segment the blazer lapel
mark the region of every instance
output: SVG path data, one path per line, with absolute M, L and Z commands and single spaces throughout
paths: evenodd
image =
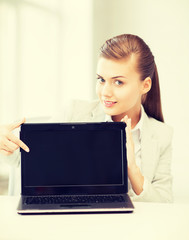
M 144 116 L 144 120 L 142 129 L 141 148 L 141 170 L 144 176 L 150 180 L 152 181 L 158 158 L 158 141 L 153 137 L 153 133 L 151 127 L 150 121 L 148 117 L 145 112 Z

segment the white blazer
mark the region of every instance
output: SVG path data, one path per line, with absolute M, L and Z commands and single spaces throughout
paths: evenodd
M 149 118 L 144 112 L 144 119 L 142 128 L 141 141 L 141 170 L 143 175 L 145 179 L 144 190 L 140 195 L 132 197 L 132 201 L 164 202 L 172 202 L 172 181 L 171 170 L 172 140 L 172 129 L 164 123 L 158 121 L 153 118 Z M 99 101 L 97 100 L 91 102 L 79 100 L 73 100 L 65 110 L 60 110 L 49 122 L 103 122 L 105 119 L 105 114 Z M 10 177 L 10 184 L 11 194 L 18 194 L 18 189 L 16 192 L 15 188 L 19 189 L 20 181 L 16 181 L 13 170 Z M 20 156 L 15 153 L 11 156 L 5 157 L 9 162 L 14 163 L 18 166 L 20 161 Z

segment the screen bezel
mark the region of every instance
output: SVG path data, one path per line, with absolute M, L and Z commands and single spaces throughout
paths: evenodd
M 24 169 L 24 165 L 27 160 L 27 153 L 21 149 L 21 191 L 22 195 L 63 195 L 61 194 L 70 195 L 74 195 L 97 194 L 122 194 L 127 193 L 128 189 L 127 159 L 126 148 L 126 135 L 125 130 L 126 124 L 123 122 L 111 122 L 89 123 L 85 123 L 79 122 L 81 123 L 24 123 L 21 127 L 20 135 L 20 139 L 24 142 L 26 139 L 26 135 L 28 131 L 32 131 L 59 130 L 70 130 L 79 129 L 92 130 L 96 129 L 101 130 L 115 129 L 120 131 L 121 135 L 122 150 L 123 178 L 123 183 L 119 185 L 103 186 L 56 186 L 58 187 L 53 186 L 33 187 L 25 186 L 24 183 L 25 174 Z

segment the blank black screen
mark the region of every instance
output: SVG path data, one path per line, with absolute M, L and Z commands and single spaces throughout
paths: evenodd
M 24 135 L 24 140 L 31 150 L 28 154 L 22 151 L 23 157 L 24 185 L 27 187 L 44 186 L 83 186 L 114 185 L 118 184 L 119 185 L 123 184 L 123 166 L 121 138 L 121 131 L 113 129 L 114 130 L 71 130 L 63 131 L 59 130 L 39 131 L 27 131 Z

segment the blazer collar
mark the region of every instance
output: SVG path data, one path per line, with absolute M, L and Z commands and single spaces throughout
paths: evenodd
M 141 168 L 143 175 L 149 179 L 150 180 L 152 180 L 153 176 L 153 168 L 154 170 L 158 159 L 158 141 L 154 138 L 152 126 L 149 118 L 145 112 L 144 113 L 144 119 L 142 128 L 141 149 Z

